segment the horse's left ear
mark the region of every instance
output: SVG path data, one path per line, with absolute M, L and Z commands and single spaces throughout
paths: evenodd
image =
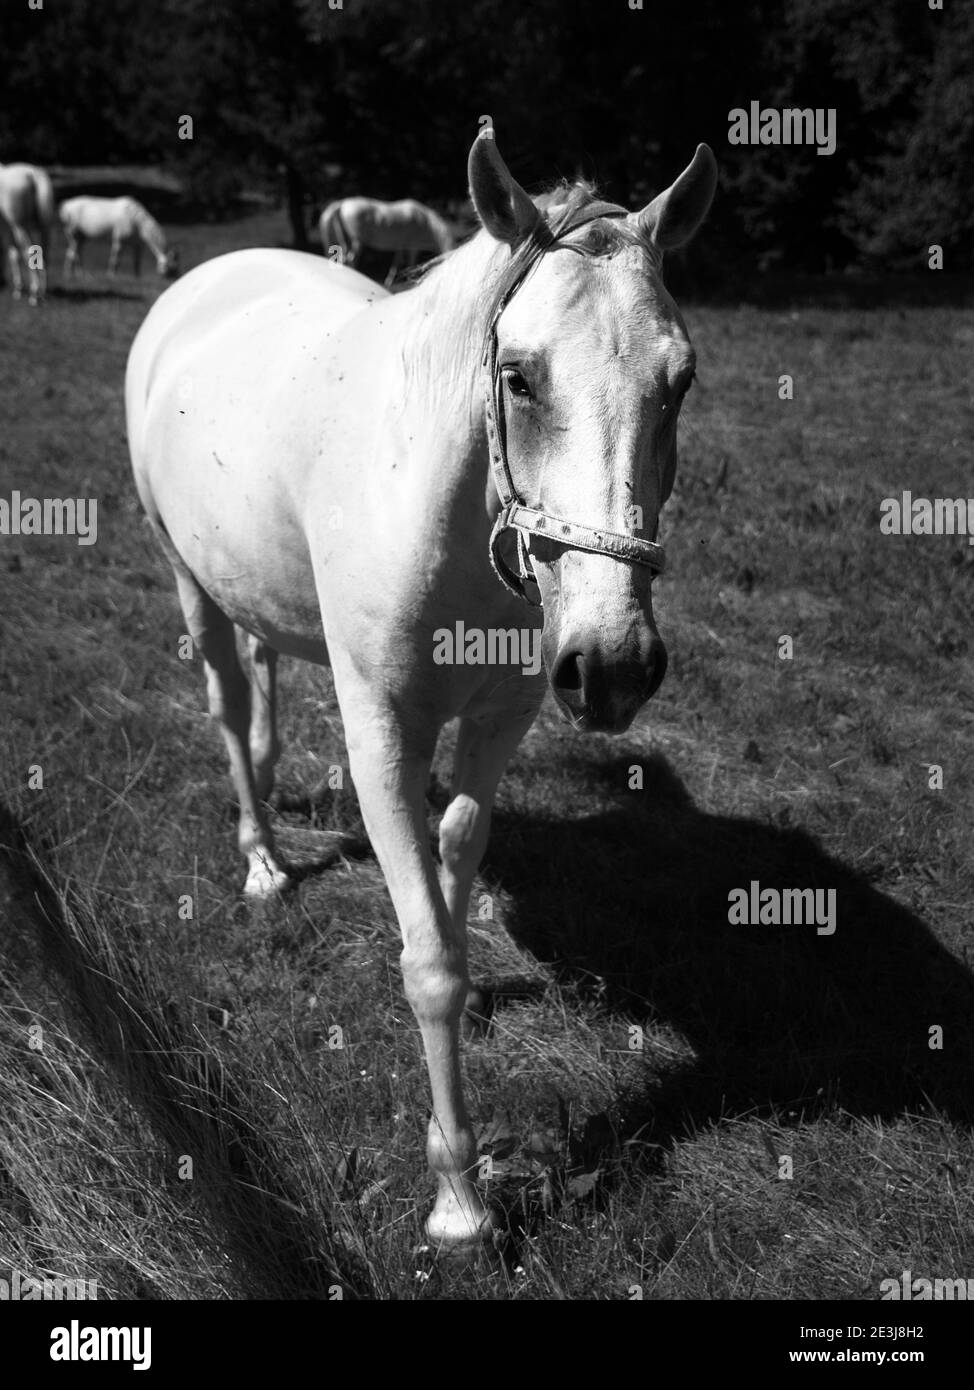
M 468 158 L 468 172 L 471 200 L 483 226 L 497 240 L 516 246 L 544 219 L 527 193 L 513 177 L 497 149 L 492 127 L 487 127 L 474 142 Z
M 683 245 L 699 228 L 707 214 L 717 185 L 717 165 L 713 152 L 707 144 L 699 144 L 690 164 L 670 187 L 660 194 L 640 212 L 631 216 L 636 222 L 641 232 L 664 252 Z

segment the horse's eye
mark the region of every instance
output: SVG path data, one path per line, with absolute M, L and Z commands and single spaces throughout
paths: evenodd
M 680 410 L 695 380 L 695 375 L 690 377 L 686 383 L 679 391 L 672 405 L 663 407 L 663 425 L 670 425 L 677 419 Z
M 530 398 L 532 394 L 529 386 L 524 376 L 517 368 L 505 367 L 502 372 L 503 377 L 513 397 Z

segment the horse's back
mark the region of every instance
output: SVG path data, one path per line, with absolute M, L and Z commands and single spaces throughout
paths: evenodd
M 399 250 L 425 251 L 438 249 L 440 244 L 439 231 L 441 220 L 433 210 L 418 200 L 410 198 L 390 203 L 390 220 L 399 231 Z
M 192 270 L 162 295 L 146 317 L 133 344 L 128 375 L 144 372 L 145 393 L 152 389 L 154 374 L 180 370 L 192 359 L 215 361 L 213 348 L 219 343 L 241 369 L 249 359 L 265 371 L 272 340 L 279 340 L 285 352 L 301 329 L 319 325 L 323 336 L 372 301 L 385 295 L 374 282 L 354 271 L 306 253 L 268 248 L 240 251 L 217 257 Z
M 138 491 L 149 518 L 164 529 L 181 560 L 229 616 L 279 649 L 315 660 L 321 659 L 321 625 L 306 535 L 309 479 L 319 453 L 328 387 L 342 372 L 340 355 L 329 357 L 329 339 L 371 301 L 387 296 L 373 281 L 321 258 L 289 250 L 238 251 L 202 264 L 173 285 L 154 305 L 132 344 L 126 380 L 126 405 L 130 446 Z
M 133 228 L 137 217 L 144 210 L 137 200 L 128 195 L 110 198 L 93 195 L 79 195 L 63 202 L 60 207 L 60 218 L 65 228 L 87 237 L 96 238 L 118 232 L 127 236 Z

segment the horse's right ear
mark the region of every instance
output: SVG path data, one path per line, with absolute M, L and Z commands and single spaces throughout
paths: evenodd
M 528 236 L 543 218 L 529 196 L 513 177 L 497 149 L 492 127 L 484 129 L 474 142 L 468 158 L 468 175 L 471 199 L 482 224 L 491 236 L 514 247 Z

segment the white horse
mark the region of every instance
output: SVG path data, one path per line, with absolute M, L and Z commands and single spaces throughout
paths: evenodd
M 0 165 L 0 241 L 5 242 L 14 298 L 22 297 L 25 271 L 30 305 L 37 305 L 47 292 L 47 260 L 51 227 L 55 217 L 55 202 L 50 178 L 42 168 L 23 163 Z
M 362 197 L 350 197 L 327 205 L 319 220 L 319 233 L 326 256 L 337 246 L 345 265 L 355 269 L 360 260 L 363 248 L 395 253 L 384 284 L 389 288 L 402 267 L 415 265 L 420 252 L 434 251 L 443 253 L 453 248 L 454 238 L 446 222 L 432 209 L 413 199 L 388 202 Z
M 493 1219 L 475 1182 L 477 1151 L 460 1084 L 459 1027 L 468 992 L 466 925 L 469 894 L 486 844 L 492 799 L 503 770 L 540 708 L 546 684 L 532 658 L 539 648 L 556 701 L 576 730 L 623 731 L 663 678 L 666 656 L 652 616 L 651 582 L 664 557 L 653 537 L 676 470 L 676 421 L 695 366 L 683 319 L 659 277 L 663 252 L 688 240 L 707 212 L 716 183 L 715 158 L 705 145 L 674 184 L 638 213 L 595 201 L 587 187 L 567 187 L 539 207 L 513 179 L 491 138 L 477 138 L 469 156 L 469 180 L 482 231 L 395 298 L 350 269 L 298 252 L 269 249 L 236 252 L 208 261 L 160 297 L 132 345 L 126 381 L 128 431 L 137 490 L 174 573 L 188 629 L 204 659 L 210 708 L 224 735 L 240 807 L 239 846 L 249 863 L 245 893 L 269 896 L 289 884 L 265 810 L 278 749 L 275 722 L 276 653 L 330 665 L 345 728 L 351 776 L 402 929 L 404 985 L 424 1042 L 433 1098 L 427 1153 L 439 1187 L 426 1232 L 439 1245 L 475 1244 L 489 1235 Z M 453 794 L 439 830 L 440 869 L 430 851 L 424 808 L 427 779 L 440 729 L 459 716 Z M 251 634 L 249 677 L 237 660 L 234 623 Z
M 66 240 L 65 277 L 69 278 L 80 267 L 84 241 L 89 238 L 112 237 L 108 263 L 108 275 L 114 277 L 123 245 L 132 243 L 135 275 L 140 275 L 143 242 L 155 256 L 158 275 L 173 279 L 178 273 L 178 252 L 169 248 L 162 227 L 136 199 L 126 196 L 113 199 L 88 195 L 82 195 L 67 200 L 60 205 L 59 213 Z

